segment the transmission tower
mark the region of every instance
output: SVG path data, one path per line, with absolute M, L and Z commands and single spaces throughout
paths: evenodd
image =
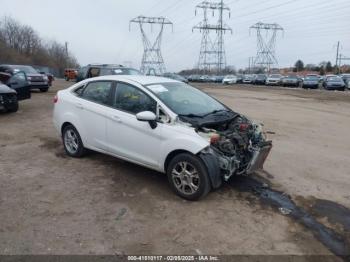
M 278 65 L 278 63 L 275 51 L 276 49 L 276 41 L 278 30 L 284 32 L 284 29 L 279 25 L 275 23 L 274 24 L 270 24 L 259 22 L 249 28 L 257 31 L 257 53 L 256 57 L 254 61 L 254 66 L 263 68 L 269 71 L 273 65 Z
M 151 17 L 139 16 L 129 21 L 131 26 L 132 23 L 138 23 L 139 25 L 142 36 L 144 51 L 141 64 L 140 71 L 145 74 L 150 74 L 152 73 L 156 75 L 160 75 L 166 72 L 164 61 L 161 52 L 161 45 L 162 37 L 165 25 L 169 25 L 173 26 L 173 23 L 167 19 L 163 17 Z M 152 28 L 154 24 L 155 25 L 160 25 L 160 29 L 154 42 L 152 43 L 146 34 L 144 27 L 145 24 L 150 24 Z
M 232 34 L 232 30 L 223 20 L 224 11 L 230 12 L 230 8 L 225 5 L 222 0 L 220 2 L 216 3 L 204 1 L 197 5 L 195 10 L 195 14 L 197 14 L 198 9 L 202 9 L 204 17 L 203 21 L 193 27 L 193 30 L 198 30 L 202 32 L 202 36 L 200 52 L 198 64 L 198 69 L 203 70 L 206 72 L 210 72 L 214 67 L 220 73 L 226 66 L 226 60 L 224 44 L 224 33 L 229 30 Z M 213 17 L 216 11 L 219 13 L 219 19 L 217 24 L 210 24 L 208 18 L 208 14 L 211 10 Z M 210 33 L 214 31 L 216 34 L 215 40 L 213 42 Z

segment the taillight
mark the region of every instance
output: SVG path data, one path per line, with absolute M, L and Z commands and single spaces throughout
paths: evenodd
M 55 95 L 53 101 L 55 103 L 59 102 L 58 101 L 58 97 L 59 96 Z

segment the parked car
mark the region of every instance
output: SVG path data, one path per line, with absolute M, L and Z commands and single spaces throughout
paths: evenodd
M 253 84 L 258 85 L 265 85 L 266 83 L 267 76 L 264 74 L 258 74 L 256 75 L 255 76 L 253 82 Z
M 329 90 L 335 90 L 344 91 L 345 89 L 345 84 L 343 80 L 340 76 L 328 76 L 323 83 L 323 85 L 324 89 Z
M 42 92 L 47 92 L 49 88 L 48 79 L 48 77 L 37 72 L 32 66 L 24 65 L 8 65 L 2 64 L 4 65 L 0 65 L 0 72 L 7 73 L 11 75 L 13 75 L 17 73 L 18 72 L 24 72 L 26 76 L 26 82 L 30 88 L 31 89 L 38 89 Z
M 243 78 L 242 82 L 245 84 L 249 84 L 253 83 L 254 77 L 253 75 L 244 75 Z
M 200 76 L 198 75 L 190 75 L 188 78 L 189 81 L 192 82 L 199 82 Z
M 240 74 L 235 75 L 237 76 L 237 83 L 243 83 L 243 76 L 244 75 Z
M 72 68 L 66 68 L 64 73 L 64 77 L 66 81 L 75 80 L 76 80 L 78 73 L 78 69 Z
M 172 73 L 164 73 L 163 76 L 164 77 L 180 81 L 186 83 L 190 82 L 185 78 L 182 76 L 178 74 Z
M 298 87 L 300 86 L 300 82 L 301 80 L 295 75 L 289 75 L 287 76 L 282 78 L 282 86 L 286 87 L 287 86 L 291 86 Z
M 266 85 L 280 85 L 283 77 L 281 74 L 272 74 L 268 76 L 266 80 Z
M 28 85 L 25 73 L 23 72 L 18 72 L 13 75 L 6 73 L 0 73 L 0 110 L 5 110 L 8 112 L 16 112 L 19 106 L 17 101 L 28 99 L 32 98 L 31 97 L 30 87 Z
M 319 88 L 319 77 L 315 75 L 308 75 L 303 79 L 302 84 L 302 88 L 307 89 L 315 89 Z
M 209 76 L 207 75 L 201 75 L 199 78 L 199 82 L 209 82 Z
M 47 77 L 48 79 L 48 84 L 50 88 L 52 85 L 52 83 L 55 79 L 53 74 L 42 71 L 38 71 L 39 73 Z
M 341 76 L 346 86 L 346 88 L 350 89 L 350 74 L 342 74 Z
M 237 76 L 233 75 L 227 75 L 227 77 L 226 75 L 222 81 L 223 84 L 227 85 L 232 84 L 236 84 L 237 82 Z
M 87 149 L 93 150 L 120 158 L 167 174 L 170 185 L 179 196 L 189 200 L 196 200 L 204 196 L 212 189 L 219 188 L 223 181 L 227 181 L 233 175 L 251 174 L 261 168 L 272 147 L 271 141 L 267 141 L 262 130 L 262 126 L 235 112 L 205 93 L 185 83 L 166 78 L 143 76 L 106 76 L 86 80 L 67 89 L 58 92 L 54 100 L 55 104 L 53 118 L 55 126 L 61 136 L 66 153 L 72 157 L 80 157 L 84 155 Z
M 137 70 L 132 68 L 128 68 L 121 65 L 105 64 L 90 64 L 81 68 L 80 69 L 77 76 L 76 81 L 79 82 L 86 79 L 100 76 L 113 75 L 142 75 L 142 73 L 141 72 Z

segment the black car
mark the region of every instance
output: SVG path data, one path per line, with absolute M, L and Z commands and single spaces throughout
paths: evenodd
M 142 73 L 141 72 L 137 70 L 132 68 L 128 68 L 121 65 L 105 64 L 89 64 L 89 65 L 82 67 L 78 72 L 78 74 L 76 80 L 78 82 L 89 78 L 108 75 L 142 75 Z
M 253 82 L 254 85 L 265 85 L 266 83 L 267 76 L 264 74 L 259 74 L 255 76 Z
M 18 109 L 18 100 L 31 99 L 31 94 L 30 89 L 27 82 L 26 76 L 24 72 L 17 72 L 12 76 L 7 73 L 0 73 L 0 110 L 4 109 L 9 112 L 16 112 Z
M 298 76 L 294 75 L 289 75 L 285 77 L 282 80 L 282 86 L 287 87 L 287 86 L 291 86 L 298 87 L 300 84 L 300 78 L 299 80 Z
M 161 76 L 172 79 L 186 83 L 190 82 L 187 80 L 189 79 L 187 79 L 180 75 L 173 73 L 165 73 Z
M 327 90 L 335 90 L 344 91 L 345 89 L 345 84 L 342 78 L 338 76 L 329 76 L 331 77 L 327 77 L 323 83 L 323 87 Z
M 26 65 L 0 65 L 0 72 L 3 73 L 7 73 L 13 76 L 14 75 L 18 72 L 24 72 L 26 76 L 27 83 L 30 89 L 38 89 L 42 92 L 47 92 L 49 88 L 48 77 L 37 72 L 33 67 Z
M 320 80 L 318 76 L 306 76 L 302 82 L 302 88 L 306 89 L 310 88 L 311 89 L 316 89 L 320 86 L 319 85 Z

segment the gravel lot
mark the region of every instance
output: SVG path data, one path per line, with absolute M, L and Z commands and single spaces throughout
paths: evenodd
M 104 155 L 93 153 L 82 159 L 71 159 L 64 154 L 60 139 L 52 124 L 52 98 L 57 91 L 71 84 L 58 79 L 48 93 L 33 93 L 31 100 L 21 102 L 19 112 L 14 114 L 0 114 L 0 254 L 224 254 L 333 254 L 319 238 L 316 233 L 289 216 L 281 214 L 278 209 L 261 202 L 256 194 L 237 189 L 234 179 L 199 202 L 184 201 L 173 194 L 168 186 L 166 177 L 153 171 Z M 341 235 L 346 246 L 350 243 L 350 227 L 346 218 L 350 204 L 350 142 L 349 138 L 350 122 L 350 92 L 333 92 L 272 87 L 204 85 L 200 83 L 199 88 L 214 96 L 235 110 L 264 123 L 269 136 L 273 141 L 274 147 L 263 172 L 256 174 L 255 179 L 268 184 L 272 188 L 290 195 L 295 203 L 309 212 L 321 223 Z M 334 208 L 332 215 L 321 211 L 328 208 Z

